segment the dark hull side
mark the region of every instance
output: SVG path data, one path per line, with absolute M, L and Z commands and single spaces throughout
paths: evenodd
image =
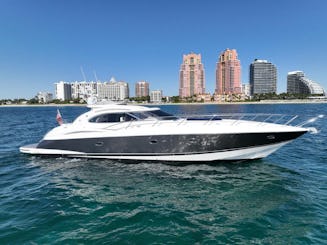
M 130 154 L 137 155 L 147 155 L 184 154 L 205 153 L 223 151 L 228 151 L 245 148 L 279 143 L 289 141 L 298 137 L 305 133 L 305 131 L 298 132 L 263 133 L 226 134 L 212 135 L 207 134 L 203 135 L 170 135 L 148 136 L 118 137 L 92 138 L 60 140 L 44 140 L 39 143 L 37 148 L 50 149 L 56 149 L 95 154 L 117 154 L 126 155 Z

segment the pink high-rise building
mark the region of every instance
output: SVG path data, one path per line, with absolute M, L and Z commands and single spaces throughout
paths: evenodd
M 197 54 L 191 53 L 192 54 L 183 55 L 183 62 L 180 69 L 180 77 L 179 96 L 182 98 L 188 97 L 199 94 L 204 94 L 205 92 L 205 80 L 204 69 L 203 65 L 201 61 L 201 54 Z
M 140 81 L 135 84 L 135 97 L 144 97 L 149 96 L 149 83 L 145 81 Z
M 231 49 L 227 49 L 219 55 L 219 59 L 217 63 L 216 70 L 216 87 L 215 94 L 237 94 L 241 93 L 242 84 L 241 83 L 241 69 L 240 60 L 238 60 L 237 53 L 235 49 L 229 50 Z

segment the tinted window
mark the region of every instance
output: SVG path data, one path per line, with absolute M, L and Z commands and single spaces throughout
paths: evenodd
M 133 112 L 129 113 L 129 114 L 134 116 L 135 118 L 140 119 L 145 119 L 149 117 L 149 115 L 145 113 L 137 112 Z
M 108 123 L 119 122 L 123 122 L 128 121 L 135 120 L 135 118 L 128 114 L 122 113 L 111 114 L 113 113 L 109 114 L 105 114 L 94 117 L 89 120 L 89 122 L 100 123 Z
M 149 114 L 153 114 L 156 117 L 162 120 L 174 120 L 178 119 L 177 117 L 170 114 L 166 112 L 159 110 L 155 110 L 157 111 L 153 111 L 149 112 Z

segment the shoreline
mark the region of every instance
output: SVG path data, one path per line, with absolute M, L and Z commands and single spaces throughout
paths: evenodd
M 263 101 L 257 101 L 237 102 L 199 102 L 189 103 L 185 102 L 177 103 L 162 103 L 154 104 L 148 103 L 143 105 L 225 105 L 252 104 L 326 104 L 327 102 L 327 101 L 320 101 L 300 100 L 293 101 L 281 100 L 265 100 Z
M 318 101 L 320 100 L 290 100 L 292 101 L 286 100 L 266 100 L 262 101 L 258 101 L 238 102 L 198 102 L 190 103 L 186 102 L 176 103 L 129 103 L 127 104 L 144 106 L 149 105 L 202 105 L 230 105 L 257 104 L 326 104 L 327 102 L 326 100 Z M 11 104 L 9 105 L 0 105 L 0 109 L 2 107 L 77 107 L 75 106 L 85 107 L 88 105 L 86 104 Z
M 0 105 L 0 109 L 2 107 L 66 107 L 87 106 L 87 104 L 11 104 L 9 105 Z

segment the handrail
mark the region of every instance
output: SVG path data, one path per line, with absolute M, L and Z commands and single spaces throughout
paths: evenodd
M 285 125 L 287 125 L 296 119 L 298 116 L 297 115 L 295 116 L 288 121 Z
M 139 118 L 135 120 L 115 123 L 108 125 L 107 123 L 105 129 L 117 130 L 119 128 L 128 128 L 132 126 L 133 122 L 137 122 L 148 125 L 152 127 L 160 124 L 169 123 L 174 123 L 178 126 L 182 126 L 188 121 L 202 121 L 205 125 L 209 125 L 212 123 L 219 123 L 220 120 L 232 120 L 231 125 L 237 124 L 244 120 L 258 122 L 258 126 L 262 126 L 266 123 L 273 123 L 283 125 L 290 125 L 290 123 L 295 121 L 298 116 L 281 114 L 257 113 L 223 113 L 219 114 L 205 114 L 183 115 L 177 115 L 176 119 L 170 120 L 171 116 L 163 117 L 156 117 L 144 119 Z M 122 127 L 117 127 L 119 125 Z
M 179 117 L 183 119 L 194 118 L 207 118 L 209 122 L 213 121 L 213 119 L 219 117 L 222 119 L 231 119 L 236 120 L 232 123 L 235 124 L 242 120 L 255 121 L 259 122 L 257 123 L 262 123 L 266 122 L 279 124 L 286 125 L 290 124 L 293 120 L 294 120 L 299 116 L 281 114 L 261 113 L 223 113 L 219 114 L 193 115 L 188 115 L 186 116 L 182 115 Z

